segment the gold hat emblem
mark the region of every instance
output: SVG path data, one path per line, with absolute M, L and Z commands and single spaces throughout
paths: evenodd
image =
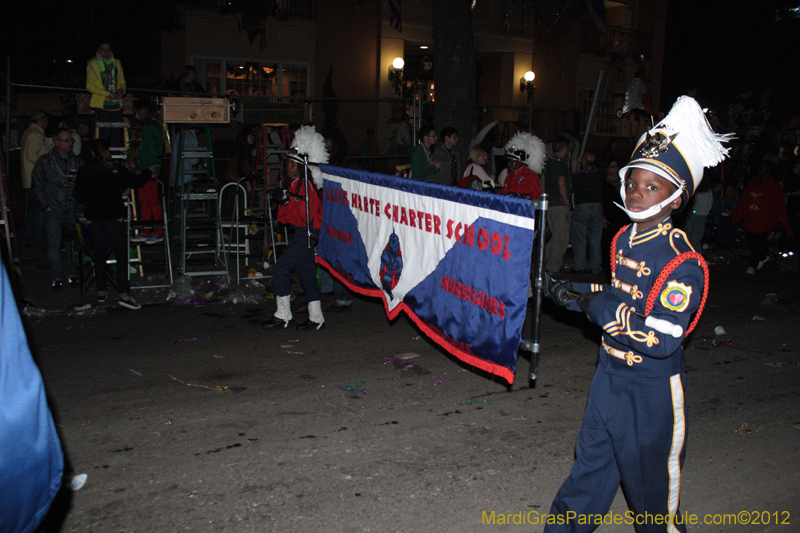
M 660 132 L 650 135 L 648 131 L 646 134 L 646 138 L 641 149 L 642 156 L 652 158 L 669 151 L 669 146 L 678 135 L 678 132 L 671 136 L 667 136 Z

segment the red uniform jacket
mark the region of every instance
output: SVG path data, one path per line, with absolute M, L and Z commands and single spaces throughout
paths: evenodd
M 300 227 L 306 227 L 306 208 L 304 200 L 293 196 L 289 196 L 289 204 L 278 206 L 277 220 L 282 223 Z M 312 223 L 312 229 L 320 229 L 322 217 L 322 203 L 318 191 L 314 188 L 313 183 L 309 180 L 312 184 L 309 193 L 309 213 Z M 303 197 L 305 193 L 304 190 L 304 180 L 299 177 L 292 180 L 288 191 Z
M 540 177 L 526 166 L 522 166 L 514 172 L 507 175 L 504 182 L 502 193 L 507 195 L 514 193 L 518 194 L 525 198 L 540 200 L 543 192 L 540 182 Z

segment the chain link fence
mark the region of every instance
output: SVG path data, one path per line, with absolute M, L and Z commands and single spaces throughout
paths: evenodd
M 311 123 L 321 132 L 333 140 L 331 163 L 394 175 L 398 166 L 409 164 L 418 129 L 423 123 L 435 123 L 434 103 L 407 98 L 296 98 L 286 99 L 239 95 L 208 95 L 231 98 L 235 105 L 230 123 L 210 126 L 218 175 L 223 174 L 236 149 L 237 136 L 245 128 L 259 136 L 259 122 L 248 119 L 248 109 L 278 104 L 288 105 L 300 110 L 303 119 L 289 126 L 289 130 L 303 123 Z M 12 150 L 7 160 L 12 184 L 19 168 L 19 144 L 33 111 L 40 109 L 52 116 L 51 128 L 55 128 L 62 119 L 72 129 L 84 124 L 93 138 L 95 117 L 88 105 L 88 94 L 85 89 L 16 84 L 9 84 L 10 91 L 6 103 L 10 111 L 4 134 L 4 148 Z M 527 106 L 480 106 L 475 110 L 478 129 L 496 120 L 497 125 L 482 142 L 488 146 L 502 147 L 517 130 L 530 131 L 547 142 L 563 131 L 570 130 L 581 140 L 587 117 L 585 110 L 560 110 Z M 599 150 L 616 139 L 620 155 L 625 154 L 630 144 L 640 133 L 639 128 L 627 127 L 611 130 L 601 126 L 614 118 L 599 116 L 589 141 L 589 148 Z M 126 115 L 132 115 L 135 98 L 153 102 L 155 110 L 161 98 L 170 94 L 166 91 L 130 88 L 125 98 L 124 109 Z
M 409 163 L 411 150 L 415 141 L 413 124 L 414 102 L 408 98 L 305 98 L 277 99 L 273 97 L 262 97 L 231 95 L 208 95 L 230 98 L 235 107 L 230 123 L 210 125 L 216 161 L 224 166 L 235 152 L 237 135 L 244 129 L 252 130 L 258 136 L 260 132 L 259 123 L 248 119 L 247 109 L 263 107 L 267 104 L 287 104 L 302 109 L 304 120 L 288 125 L 290 130 L 304 123 L 311 123 L 323 134 L 335 136 L 336 149 L 334 162 L 372 171 L 393 174 L 396 166 Z M 10 111 L 3 135 L 5 148 L 11 150 L 10 159 L 18 159 L 18 151 L 22 136 L 34 111 L 41 109 L 51 117 L 50 129 L 54 130 L 62 121 L 74 129 L 84 124 L 94 138 L 95 115 L 88 105 L 88 93 L 82 88 L 71 88 L 34 85 L 10 84 L 10 93 L 4 102 Z M 144 99 L 152 102 L 155 110 L 161 98 L 171 94 L 165 91 L 129 88 L 124 100 L 124 115 L 133 115 L 134 100 Z

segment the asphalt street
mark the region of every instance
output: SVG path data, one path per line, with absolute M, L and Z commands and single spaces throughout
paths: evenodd
M 42 530 L 49 532 L 306 532 L 415 532 L 542 531 L 541 520 L 572 464 L 574 445 L 596 362 L 601 331 L 579 315 L 547 305 L 543 318 L 540 375 L 535 388 L 528 388 L 529 358 L 521 351 L 513 387 L 462 364 L 425 338 L 406 316 L 389 323 L 379 300 L 356 299 L 351 313 L 327 314 L 325 331 L 264 331 L 258 326 L 276 307 L 265 287 L 258 303 L 168 303 L 166 289 L 133 292 L 144 306 L 139 312 L 115 307 L 113 298 L 102 308 L 78 314 L 71 308 L 92 298 L 69 286 L 57 294 L 49 288 L 42 256 L 24 260 L 23 313 L 32 350 L 41 369 L 72 474 L 88 474 L 83 488 L 61 491 Z M 680 509 L 699 520 L 689 531 L 800 531 L 800 405 L 797 400 L 800 381 L 800 284 L 795 264 L 769 263 L 754 277 L 744 275 L 745 258 L 736 250 L 711 260 L 711 291 L 707 308 L 694 334 L 686 341 L 688 442 Z M 610 511 L 622 521 L 628 508 L 620 491 Z M 599 532 L 633 531 L 633 525 L 601 525 Z M 305 305 L 301 295 L 293 304 L 298 311 Z

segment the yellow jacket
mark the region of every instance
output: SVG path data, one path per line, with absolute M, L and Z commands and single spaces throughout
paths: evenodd
M 110 93 L 104 86 L 103 87 L 100 71 L 98 58 L 93 58 L 88 61 L 87 68 L 87 75 L 86 88 L 92 95 L 89 107 L 102 109 L 105 101 Z M 126 84 L 120 60 L 114 59 L 117 73 L 117 92 L 120 96 L 120 103 L 122 98 L 126 91 Z
M 21 142 L 22 176 L 22 186 L 26 189 L 30 189 L 32 185 L 31 177 L 34 166 L 37 160 L 43 155 L 47 153 L 44 142 L 45 134 L 44 130 L 36 123 L 32 123 L 24 133 Z

